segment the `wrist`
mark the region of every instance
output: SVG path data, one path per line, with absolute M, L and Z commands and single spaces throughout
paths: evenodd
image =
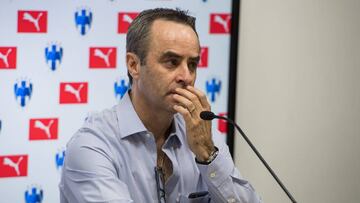
M 207 165 L 209 164 L 215 159 L 219 152 L 218 148 L 214 146 L 213 150 L 211 151 L 207 157 L 208 158 L 200 159 L 197 157 L 195 159 L 196 162 L 200 164 L 204 164 Z

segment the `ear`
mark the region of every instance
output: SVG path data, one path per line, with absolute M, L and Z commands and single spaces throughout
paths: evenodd
M 141 65 L 139 57 L 135 54 L 131 52 L 127 52 L 126 55 L 126 63 L 129 74 L 131 75 L 134 80 L 135 78 L 135 80 L 139 78 L 140 71 L 140 67 Z

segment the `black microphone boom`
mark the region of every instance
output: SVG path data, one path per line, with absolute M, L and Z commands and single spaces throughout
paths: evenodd
M 221 119 L 225 120 L 229 122 L 234 126 L 235 126 L 242 136 L 264 165 L 283 190 L 287 195 L 293 203 L 296 203 L 296 201 L 293 197 L 280 180 L 258 151 L 245 134 L 242 130 L 235 122 L 228 118 L 221 116 L 215 115 L 213 112 L 209 111 L 202 111 L 200 114 L 200 118 L 204 120 L 213 120 L 214 118 Z

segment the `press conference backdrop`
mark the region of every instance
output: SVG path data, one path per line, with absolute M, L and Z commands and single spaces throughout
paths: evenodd
M 228 97 L 227 93 L 228 85 L 231 8 L 231 1 L 227 0 L 218 1 L 212 0 L 148 0 L 78 1 L 68 0 L 64 1 L 46 0 L 31 1 L 3 0 L 0 3 L 0 196 L 0 202 L 59 202 L 58 184 L 65 155 L 66 143 L 82 124 L 88 113 L 112 107 L 122 98 L 129 86 L 125 62 L 125 43 L 127 28 L 137 14 L 144 9 L 158 7 L 180 8 L 188 10 L 197 18 L 197 27 L 201 44 L 201 60 L 199 65 L 196 86 L 206 93 L 211 103 L 213 111 L 219 114 L 226 114 Z M 226 124 L 221 122 L 213 124 L 226 138 Z

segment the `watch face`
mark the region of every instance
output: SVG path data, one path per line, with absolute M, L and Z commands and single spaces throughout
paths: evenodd
M 207 165 L 211 163 L 217 156 L 219 152 L 219 151 L 217 147 L 214 148 L 216 149 L 212 152 L 211 153 L 209 156 L 209 158 L 205 161 L 200 161 L 195 158 L 196 162 L 200 164 Z

